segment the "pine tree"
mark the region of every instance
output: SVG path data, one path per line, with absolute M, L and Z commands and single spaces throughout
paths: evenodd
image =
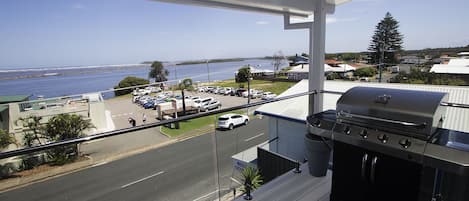
M 379 63 L 380 59 L 383 55 L 384 50 L 384 63 L 391 64 L 396 63 L 395 54 L 401 50 L 403 41 L 403 35 L 398 31 L 399 26 L 399 22 L 393 18 L 389 12 L 387 12 L 384 18 L 376 25 L 376 29 L 372 37 L 371 42 L 368 49 L 370 52 L 370 57 L 371 63 Z

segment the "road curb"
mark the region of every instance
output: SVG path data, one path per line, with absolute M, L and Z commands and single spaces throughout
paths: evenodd
M 88 159 L 60 166 L 53 167 L 53 168 L 46 171 L 35 173 L 31 175 L 20 177 L 5 179 L 0 181 L 0 193 L 18 188 L 39 182 L 49 179 L 64 175 L 78 171 L 90 166 L 93 165 L 93 158 L 87 157 Z
M 16 189 L 17 188 L 26 186 L 43 181 L 72 173 L 88 168 L 93 167 L 96 165 L 103 164 L 135 155 L 154 149 L 160 148 L 169 145 L 176 143 L 179 140 L 174 139 L 161 143 L 151 146 L 140 148 L 128 151 L 124 153 L 109 156 L 102 160 L 96 160 L 89 156 L 84 156 L 89 159 L 55 167 L 46 171 L 34 173 L 34 174 L 22 177 L 11 178 L 0 180 L 0 193 Z

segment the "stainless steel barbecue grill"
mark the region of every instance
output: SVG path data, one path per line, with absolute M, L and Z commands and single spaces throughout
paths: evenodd
M 378 88 L 356 87 L 344 93 L 337 102 L 336 109 L 312 115 L 307 118 L 309 133 L 332 139 L 334 143 L 333 162 L 333 180 L 331 200 L 335 201 L 358 200 L 431 200 L 469 200 L 469 134 L 440 128 L 445 119 L 447 98 L 447 93 Z M 441 183 L 456 182 L 460 185 L 449 188 Z

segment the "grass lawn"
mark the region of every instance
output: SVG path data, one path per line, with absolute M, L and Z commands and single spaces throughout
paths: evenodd
M 276 82 L 260 80 L 252 80 L 250 86 L 252 88 L 259 89 L 265 91 L 269 91 L 278 95 L 285 91 L 292 86 L 296 84 L 295 82 L 286 82 L 276 81 Z M 218 86 L 227 87 L 232 87 L 236 88 L 240 87 L 241 84 L 245 87 L 243 88 L 247 88 L 247 82 L 241 83 L 236 83 L 233 78 L 228 80 L 226 80 L 215 83 L 214 85 Z
M 216 124 L 216 118 L 216 117 L 220 116 L 224 114 L 233 113 L 242 114 L 246 112 L 245 110 L 237 110 L 229 112 L 213 115 L 194 119 L 182 122 L 180 122 L 180 129 L 173 129 L 165 127 L 161 127 L 161 132 L 172 137 L 175 137 L 185 133 L 192 132 L 202 132 L 206 129 L 205 128 L 209 129 L 210 127 L 207 126 L 211 125 Z M 212 128 L 216 128 L 216 125 L 215 126 Z M 202 129 L 198 131 L 197 130 L 197 129 Z

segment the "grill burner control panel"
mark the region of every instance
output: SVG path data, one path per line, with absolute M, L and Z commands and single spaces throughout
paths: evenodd
M 425 150 L 426 141 L 415 138 L 405 136 L 356 125 L 345 123 L 336 122 L 335 111 L 327 111 L 307 118 L 309 132 L 327 138 L 364 148 L 370 150 L 388 154 L 392 156 L 411 161 L 421 163 L 423 160 L 423 154 Z

